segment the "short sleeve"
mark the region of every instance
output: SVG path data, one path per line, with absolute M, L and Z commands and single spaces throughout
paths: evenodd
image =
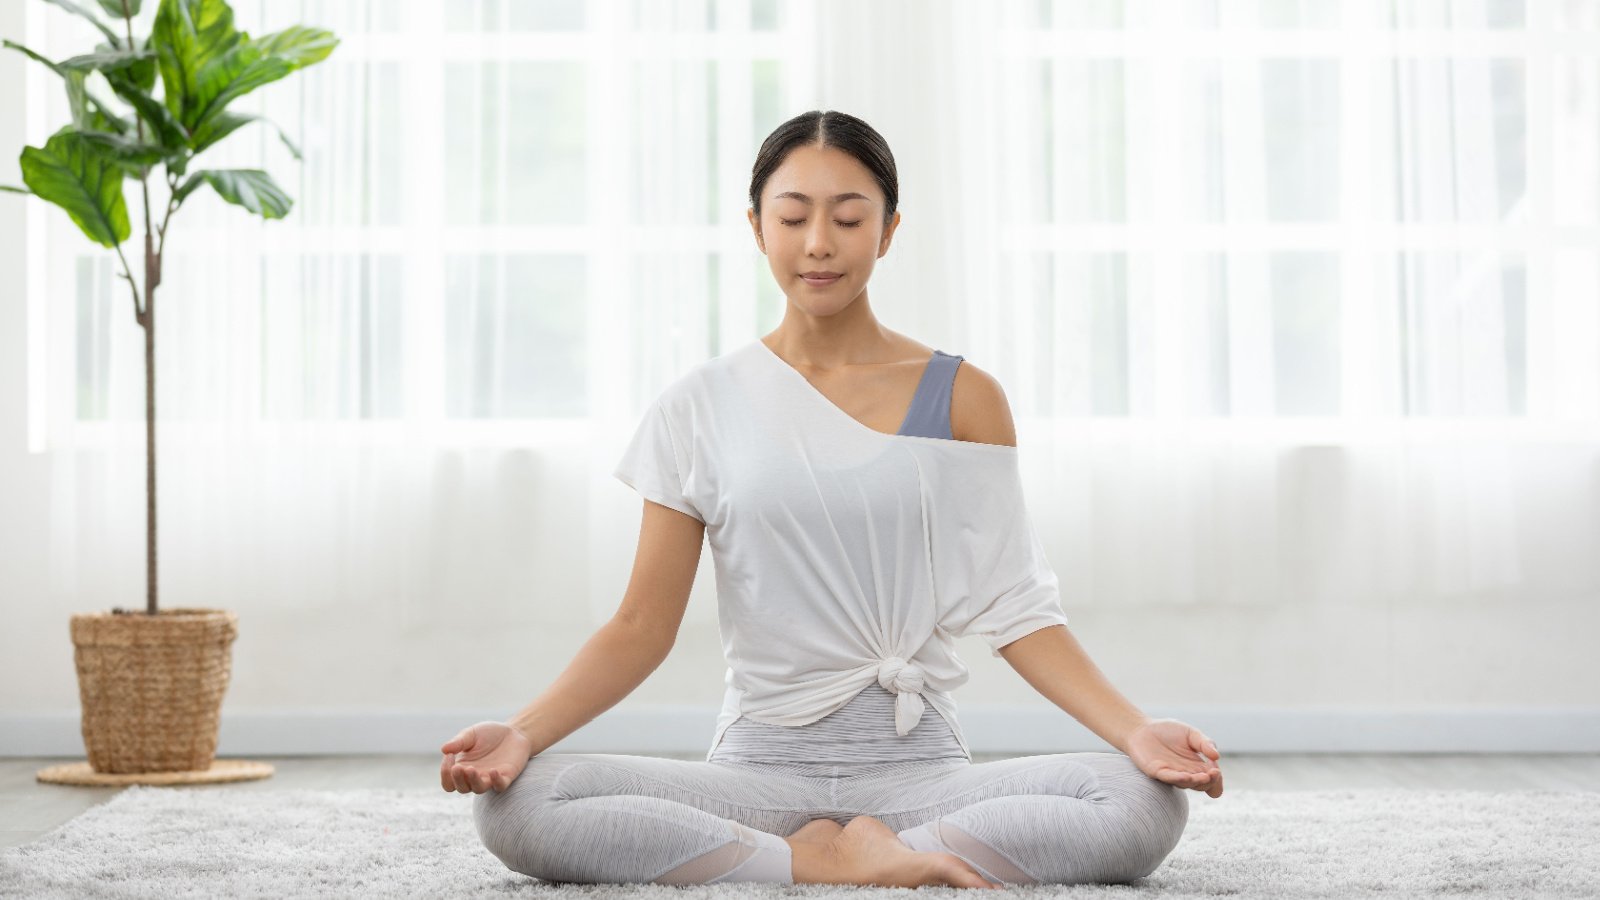
M 1068 622 L 1060 601 L 1059 580 L 1045 559 L 1043 547 L 1030 525 L 1027 540 L 1031 546 L 1025 576 L 1018 582 L 999 592 L 970 618 L 959 618 L 951 623 L 953 633 L 960 637 L 977 634 L 990 646 L 992 655 L 999 658 L 1002 647 L 1039 629 Z
M 644 498 L 687 514 L 703 523 L 705 518 L 689 499 L 684 490 L 691 461 L 690 448 L 686 435 L 681 435 L 674 428 L 659 398 L 649 407 L 613 473 L 615 477 L 635 490 Z
M 969 464 L 949 471 L 934 487 L 931 553 L 936 594 L 940 596 L 940 628 L 957 637 L 980 636 L 997 658 L 1003 646 L 1042 628 L 1069 623 L 1061 604 L 1058 579 L 1028 514 L 1017 460 L 1012 457 L 976 469 Z

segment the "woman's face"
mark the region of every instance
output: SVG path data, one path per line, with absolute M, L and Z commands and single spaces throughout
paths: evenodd
M 815 315 L 827 315 L 842 309 L 864 291 L 876 260 L 886 253 L 901 216 L 897 211 L 886 229 L 883 224 L 884 198 L 868 168 L 842 150 L 807 145 L 794 148 L 766 182 L 761 198 L 762 207 L 759 222 L 753 209 L 746 210 L 760 248 L 767 257 L 777 283 L 792 303 Z M 837 277 L 807 278 L 808 273 L 831 273 Z

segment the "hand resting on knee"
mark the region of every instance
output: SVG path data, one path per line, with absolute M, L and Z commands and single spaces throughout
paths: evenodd
M 520 731 L 503 722 L 485 721 L 468 727 L 441 747 L 444 757 L 440 769 L 442 787 L 446 791 L 484 793 L 489 790 L 505 791 L 525 767 L 532 754 L 532 741 Z

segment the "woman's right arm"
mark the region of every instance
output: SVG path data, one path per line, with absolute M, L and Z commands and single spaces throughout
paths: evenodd
M 564 671 L 543 693 L 506 722 L 487 722 L 468 727 L 442 746 L 441 781 L 444 790 L 479 793 L 508 788 L 529 761 L 628 696 L 663 662 L 674 644 L 698 567 L 704 536 L 704 523 L 686 514 L 648 500 L 644 504 L 639 542 L 630 581 L 619 611 L 587 641 Z
M 674 509 L 645 500 L 639 540 L 630 580 L 618 612 L 587 641 L 570 664 L 546 690 L 507 722 L 530 740 L 535 756 L 571 734 L 631 694 L 665 659 L 675 643 L 701 557 L 705 525 L 698 520 Z

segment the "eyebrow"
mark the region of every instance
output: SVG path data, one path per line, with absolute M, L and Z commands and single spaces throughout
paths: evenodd
M 827 199 L 829 203 L 837 203 L 849 199 L 857 199 L 870 200 L 871 198 L 856 192 L 845 192 Z M 808 204 L 812 203 L 812 198 L 800 192 L 790 191 L 774 195 L 772 199 L 793 198 Z

